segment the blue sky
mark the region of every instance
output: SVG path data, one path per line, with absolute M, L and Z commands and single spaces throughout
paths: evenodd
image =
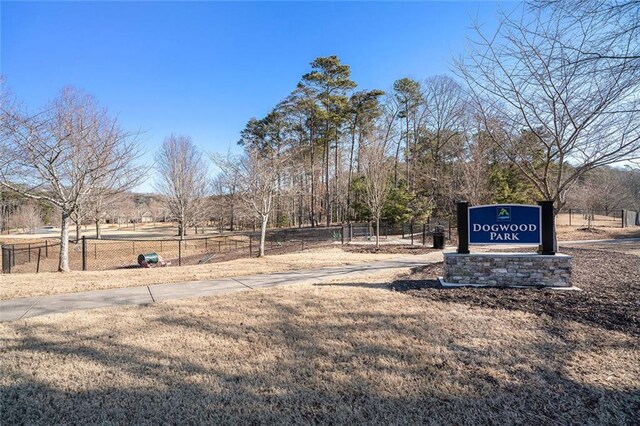
M 419 79 L 435 74 L 448 73 L 452 57 L 462 54 L 473 18 L 490 28 L 495 26 L 498 4 L 494 2 L 353 3 L 187 2 L 3 2 L 1 6 L 1 72 L 13 93 L 31 109 L 38 108 L 55 96 L 64 85 L 73 85 L 91 93 L 130 129 L 143 129 L 148 153 L 145 159 L 152 160 L 153 148 L 172 132 L 190 135 L 198 146 L 208 152 L 224 152 L 234 147 L 248 118 L 262 116 L 293 89 L 314 58 L 335 54 L 352 69 L 352 77 L 362 88 L 388 89 L 396 79 L 406 76 Z

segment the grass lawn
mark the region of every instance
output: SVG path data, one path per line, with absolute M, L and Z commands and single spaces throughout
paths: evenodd
M 21 274 L 0 274 L 0 300 L 4 300 L 21 297 L 39 296 L 44 295 L 147 285 L 153 284 L 185 282 L 266 273 L 270 273 L 363 263 L 396 258 L 402 255 L 395 253 L 381 254 L 346 252 L 339 248 L 323 247 L 302 252 L 267 256 L 263 258 L 243 258 L 217 263 L 180 267 L 99 271 L 74 271 L 63 274 L 55 272 L 35 274 L 31 273 Z
M 290 424 L 311 423 L 338 424 L 638 424 L 640 403 L 640 334 L 637 321 L 639 289 L 637 256 L 620 254 L 611 260 L 598 251 L 574 250 L 576 264 L 589 270 L 575 273 L 575 284 L 585 289 L 582 293 L 529 290 L 445 290 L 429 287 L 437 268 L 417 270 L 390 283 L 351 282 L 325 285 L 300 285 L 207 298 L 54 315 L 0 324 L 1 424 L 107 423 L 153 424 L 164 423 Z

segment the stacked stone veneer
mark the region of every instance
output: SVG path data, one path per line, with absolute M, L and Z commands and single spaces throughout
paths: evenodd
M 474 284 L 498 286 L 532 286 L 571 287 L 571 256 L 561 254 L 551 255 L 540 255 L 529 253 L 524 254 L 512 253 L 476 253 L 468 254 L 444 253 L 444 281 L 449 284 Z

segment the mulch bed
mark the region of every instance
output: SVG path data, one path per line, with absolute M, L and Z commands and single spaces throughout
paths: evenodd
M 428 244 L 427 246 L 417 245 L 407 245 L 397 244 L 381 245 L 377 247 L 368 244 L 366 245 L 345 245 L 341 247 L 345 251 L 357 253 L 368 253 L 391 254 L 416 254 L 414 255 L 430 253 L 438 250 L 431 248 Z
M 573 256 L 573 285 L 581 288 L 583 292 L 569 291 L 557 291 L 546 289 L 474 288 L 443 289 L 435 279 L 442 274 L 443 263 L 429 265 L 415 270 L 405 279 L 396 281 L 390 284 L 392 290 L 404 292 L 416 297 L 442 302 L 461 303 L 484 308 L 496 308 L 521 311 L 539 315 L 547 315 L 555 319 L 573 320 L 588 325 L 622 332 L 635 336 L 640 336 L 640 257 L 632 255 L 585 249 L 567 249 L 562 252 Z

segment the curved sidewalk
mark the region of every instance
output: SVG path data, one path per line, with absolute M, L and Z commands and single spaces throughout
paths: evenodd
M 440 261 L 442 257 L 441 253 L 432 253 L 425 255 L 414 255 L 383 261 L 360 264 L 279 273 L 252 275 L 203 281 L 196 281 L 112 289 L 22 298 L 0 301 L 0 322 L 13 321 L 43 315 L 122 305 L 143 305 L 168 300 L 207 296 L 287 285 L 308 283 L 315 284 L 338 278 L 356 277 L 395 268 L 410 268 Z

